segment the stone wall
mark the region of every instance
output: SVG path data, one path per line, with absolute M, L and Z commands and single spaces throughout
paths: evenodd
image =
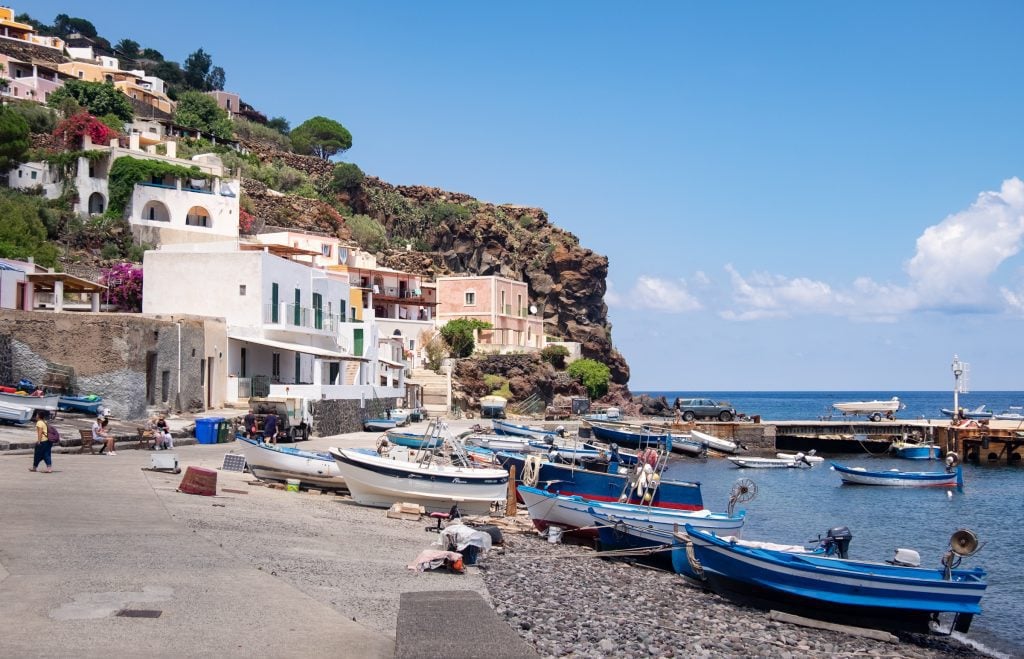
M 26 312 L 2 310 L 0 316 L 0 383 L 13 383 L 24 378 L 43 385 L 59 386 L 71 393 L 100 395 L 114 416 L 126 419 L 143 418 L 150 403 L 178 411 L 203 410 L 205 390 L 205 358 L 218 355 L 225 348 L 206 345 L 206 325 L 220 321 L 192 318 L 171 319 L 130 314 Z M 57 373 L 61 374 L 61 383 L 54 380 Z
M 363 419 L 368 412 L 360 406 L 361 401 L 356 399 L 326 399 L 310 403 L 313 420 L 312 435 L 323 437 L 346 433 L 363 431 Z M 398 408 L 402 406 L 402 399 L 379 399 L 375 403 L 382 407 Z

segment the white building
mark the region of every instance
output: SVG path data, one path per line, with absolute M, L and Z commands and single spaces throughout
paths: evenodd
M 163 245 L 160 249 L 146 252 L 144 259 L 143 313 L 224 317 L 228 328 L 228 401 L 239 401 L 252 395 L 299 396 L 309 400 L 395 398 L 404 397 L 404 365 L 384 358 L 376 351 L 377 339 L 374 324 L 348 321 L 337 312 L 349 302 L 350 290 L 348 283 L 321 270 L 290 259 L 309 253 L 288 246 L 244 244 L 233 242 Z
M 84 216 L 105 213 L 110 202 L 109 175 L 113 162 L 122 157 L 156 161 L 185 168 L 195 168 L 199 174 L 195 178 L 167 175 L 135 184 L 124 212 L 138 241 L 156 244 L 207 241 L 220 241 L 238 237 L 240 181 L 236 178 L 227 178 L 220 158 L 214 154 L 199 154 L 188 160 L 176 158 L 176 143 L 172 141 L 162 143 L 164 154 L 159 153 L 158 143 L 141 148 L 139 132 L 129 135 L 129 148 L 121 148 L 115 139 L 107 146 L 93 145 L 86 135 L 83 150 L 104 152 L 99 158 L 79 157 L 74 183 L 79 195 L 73 209 Z M 10 173 L 8 178 L 10 187 L 24 189 L 41 186 L 47 198 L 58 198 L 62 191 L 62 182 L 56 169 L 43 162 L 29 162 L 21 165 Z

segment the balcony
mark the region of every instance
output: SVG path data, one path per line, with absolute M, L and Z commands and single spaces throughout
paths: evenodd
M 286 303 L 278 303 L 277 308 L 271 303 L 264 305 L 263 314 L 263 323 L 273 325 L 282 325 L 287 328 L 308 329 L 333 334 L 337 332 L 340 323 L 344 322 L 344 318 L 340 318 L 336 315 L 326 313 L 322 310 Z

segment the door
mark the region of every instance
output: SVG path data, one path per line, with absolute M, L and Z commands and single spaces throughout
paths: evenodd
M 294 319 L 293 317 L 295 327 L 301 326 L 301 289 L 296 288 L 294 292 Z
M 276 283 L 272 283 L 271 318 L 271 323 L 275 324 L 279 322 L 279 285 Z
M 240 354 L 239 377 L 243 378 L 247 377 L 247 352 L 246 348 L 240 348 Z
M 213 381 L 214 357 L 208 357 L 207 360 L 206 389 L 206 406 L 208 409 L 214 407 L 213 402 Z
M 146 361 L 146 399 L 149 405 L 154 405 L 156 401 L 155 396 L 156 388 L 157 366 L 157 352 L 147 352 Z
M 363 334 L 363 329 L 354 329 L 353 332 L 354 345 L 353 350 L 353 354 L 359 356 L 363 356 L 363 343 L 364 339 Z

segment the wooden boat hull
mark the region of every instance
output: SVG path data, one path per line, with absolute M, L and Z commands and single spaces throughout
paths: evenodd
M 672 450 L 673 444 L 673 437 L 670 432 L 651 428 L 638 428 L 621 424 L 613 424 L 605 422 L 589 421 L 594 437 L 608 443 L 615 443 L 623 447 L 638 449 L 651 447 Z
M 629 481 L 628 475 L 586 470 L 568 465 L 544 461 L 538 466 L 536 486 L 566 496 L 579 496 L 587 499 L 605 502 L 619 502 L 622 495 L 626 494 L 626 503 L 643 503 L 642 495 L 638 496 L 636 490 L 628 487 Z M 683 510 L 699 510 L 704 508 L 700 484 L 680 481 L 662 480 L 654 493 L 651 505 L 655 507 Z M 505 452 L 500 452 L 495 455 L 504 468 L 516 466 L 517 484 L 523 484 L 522 479 L 526 457 L 520 454 Z
M 99 413 L 103 402 L 102 398 L 96 397 L 68 396 L 59 396 L 58 409 L 62 411 L 78 412 L 95 415 Z
M 780 469 L 791 469 L 810 468 L 812 464 L 801 462 L 795 459 L 779 458 L 735 457 L 737 456 L 731 456 L 727 458 L 735 466 L 739 468 Z
M 742 528 L 744 513 L 733 517 L 704 510 L 688 511 L 652 507 L 644 505 L 612 503 L 596 501 L 577 496 L 563 496 L 521 484 L 517 489 L 525 504 L 535 527 L 542 531 L 552 524 L 591 537 L 597 537 L 598 522 L 613 526 L 618 520 L 644 530 L 660 532 L 671 542 L 671 535 L 675 527 L 689 522 L 701 528 L 724 530 L 734 530 Z
M 319 453 L 288 447 L 263 443 L 240 436 L 236 436 L 251 471 L 257 478 L 282 482 L 291 479 L 299 480 L 301 484 L 318 488 L 335 490 L 348 489 L 332 456 L 326 453 Z
M 5 402 L 25 406 L 35 410 L 41 410 L 53 412 L 58 410 L 60 396 L 56 395 L 36 396 L 23 395 L 0 392 L 0 402 Z
M 981 612 L 980 601 L 986 589 L 985 571 L 979 568 L 952 571 L 952 580 L 942 579 L 942 568 L 922 568 L 842 559 L 815 554 L 746 547 L 717 537 L 712 533 L 687 525 L 681 545 L 672 551 L 673 565 L 678 572 L 702 579 L 713 589 L 723 594 L 759 598 L 769 607 L 796 607 L 805 615 L 833 620 L 836 616 L 858 620 L 861 625 L 926 632 L 932 614 L 949 613 L 964 616 L 958 629 L 965 631 L 973 615 Z
M 840 476 L 844 483 L 864 485 L 908 487 L 963 487 L 962 469 L 958 466 L 954 472 L 917 472 L 885 471 L 870 471 L 859 468 L 851 468 L 835 463 L 831 463 L 834 469 Z
M 0 421 L 12 423 L 25 423 L 31 420 L 35 412 L 34 408 L 24 405 L 4 401 L 0 401 Z
M 472 468 L 433 464 L 424 466 L 414 462 L 402 462 L 380 457 L 371 451 L 332 448 L 328 452 L 333 456 L 354 500 L 361 505 L 386 508 L 397 502 L 407 502 L 421 505 L 431 512 L 447 512 L 456 502 L 462 512 L 468 514 L 487 514 L 494 502 L 505 502 L 509 474 L 504 469 Z

